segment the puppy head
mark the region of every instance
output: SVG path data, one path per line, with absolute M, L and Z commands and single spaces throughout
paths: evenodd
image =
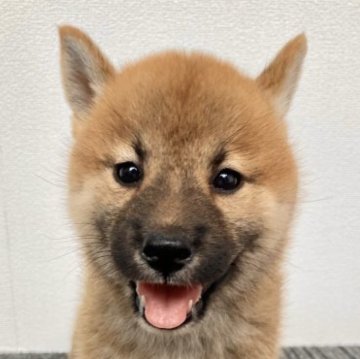
M 306 49 L 306 39 L 302 34 L 289 42 L 259 77 L 254 80 L 242 75 L 230 65 L 203 54 L 171 52 L 154 55 L 117 72 L 92 41 L 83 33 L 73 27 L 62 27 L 60 31 L 62 69 L 65 93 L 73 113 L 74 142 L 70 160 L 69 180 L 71 213 L 80 233 L 86 256 L 91 266 L 112 284 L 133 288 L 133 296 L 129 295 L 129 306 L 133 300 L 136 307 L 134 317 L 145 326 L 161 329 L 191 328 L 213 309 L 211 301 L 224 295 L 227 286 L 236 281 L 238 288 L 244 287 L 266 272 L 281 255 L 296 198 L 297 186 L 296 167 L 288 144 L 284 118 L 296 86 Z

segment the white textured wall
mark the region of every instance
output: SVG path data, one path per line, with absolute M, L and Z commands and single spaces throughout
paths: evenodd
M 64 177 L 67 145 L 69 141 L 69 110 L 64 102 L 59 78 L 57 24 L 70 23 L 85 28 L 118 65 L 153 51 L 168 48 L 193 48 L 205 50 L 226 58 L 253 74 L 259 72 L 275 52 L 291 37 L 301 31 L 307 31 L 310 46 L 303 78 L 289 118 L 291 134 L 301 164 L 304 195 L 288 260 L 287 303 L 284 337 L 285 344 L 319 344 L 360 343 L 360 61 L 360 0 L 346 1 L 136 1 L 5 1 L 0 1 L 0 122 L 0 350 L 56 351 L 69 349 L 71 329 L 78 293 L 79 266 L 74 236 L 65 209 Z

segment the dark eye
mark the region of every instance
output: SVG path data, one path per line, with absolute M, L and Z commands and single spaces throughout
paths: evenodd
M 115 177 L 117 181 L 124 185 L 130 185 L 135 183 L 141 180 L 142 176 L 142 173 L 140 169 L 135 163 L 131 162 L 126 162 L 115 165 Z
M 224 191 L 232 191 L 236 189 L 242 185 L 244 180 L 243 176 L 238 172 L 234 171 L 235 170 L 224 168 L 226 169 L 221 170 L 216 176 L 213 181 L 213 185 L 217 190 Z

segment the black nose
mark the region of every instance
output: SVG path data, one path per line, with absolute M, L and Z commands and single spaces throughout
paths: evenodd
M 152 268 L 160 272 L 166 276 L 170 273 L 180 270 L 190 259 L 192 253 L 190 247 L 186 244 L 184 240 L 174 237 L 169 236 L 155 235 L 157 236 L 152 236 L 146 240 L 145 245 L 143 249 L 142 256 Z

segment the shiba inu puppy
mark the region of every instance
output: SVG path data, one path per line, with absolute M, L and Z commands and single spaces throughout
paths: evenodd
M 74 139 L 69 168 L 69 195 L 70 211 L 82 244 L 86 270 L 84 291 L 73 340 L 71 359 L 273 359 L 278 357 L 282 275 L 281 264 L 297 197 L 297 169 L 288 141 L 284 118 L 295 90 L 306 51 L 306 40 L 303 34 L 289 42 L 266 69 L 254 80 L 240 73 L 231 65 L 201 53 L 167 52 L 151 56 L 117 71 L 88 36 L 76 28 L 65 26 L 60 28 L 62 74 L 66 98 L 73 112 L 73 129 Z

